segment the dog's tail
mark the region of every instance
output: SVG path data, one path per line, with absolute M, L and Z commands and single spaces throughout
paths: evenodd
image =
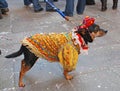
M 20 50 L 9 55 L 5 56 L 5 58 L 14 58 L 20 56 L 23 52 L 23 46 L 21 46 Z

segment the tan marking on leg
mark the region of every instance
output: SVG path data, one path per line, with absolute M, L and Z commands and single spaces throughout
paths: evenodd
M 27 66 L 24 61 L 25 60 L 22 60 L 21 65 L 21 70 L 19 76 L 19 87 L 25 87 L 25 85 L 22 80 L 23 80 L 23 78 L 25 74 L 30 68 L 30 66 Z
M 73 76 L 69 75 L 68 72 L 69 71 L 64 70 L 64 73 L 63 73 L 66 79 L 69 80 L 73 79 Z

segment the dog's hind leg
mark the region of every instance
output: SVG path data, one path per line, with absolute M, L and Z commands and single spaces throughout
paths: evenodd
M 26 60 L 22 60 L 21 65 L 21 70 L 19 76 L 19 87 L 24 87 L 25 85 L 22 80 L 23 80 L 23 78 L 26 72 L 30 70 L 33 66 L 38 58 L 36 56 L 36 58 L 29 62 L 29 63 L 30 64 L 26 63 Z
M 118 0 L 113 0 L 113 4 L 112 9 L 117 9 Z
M 24 87 L 25 85 L 22 80 L 23 80 L 23 78 L 25 74 L 31 67 L 27 65 L 26 64 L 24 60 L 22 60 L 21 65 L 21 70 L 19 76 L 19 87 Z
M 24 58 L 21 63 L 21 69 L 19 77 L 19 87 L 24 87 L 25 85 L 22 80 L 23 80 L 23 78 L 26 72 L 30 70 L 33 66 L 38 58 L 39 57 L 37 57 L 26 48 L 24 48 Z

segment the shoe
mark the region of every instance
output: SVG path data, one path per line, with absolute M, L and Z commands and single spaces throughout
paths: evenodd
M 66 16 L 73 17 L 73 14 L 68 14 L 63 11 L 63 14 Z
M 1 13 L 0 15 L 0 19 L 2 19 L 3 18 Z
M 77 12 L 78 15 L 82 15 L 84 13 L 79 13 Z
M 106 11 L 107 9 L 107 7 L 103 7 L 102 6 L 101 11 Z
M 88 2 L 90 3 L 86 3 L 86 5 L 95 5 L 95 2 Z
M 1 54 L 1 49 L 0 51 L 0 56 Z
M 53 9 L 49 9 L 45 11 L 49 12 L 55 12 L 57 10 Z
M 53 0 L 54 2 L 58 2 L 58 0 Z
M 32 8 L 33 7 L 33 3 L 31 3 L 27 5 L 24 6 L 27 7 Z
M 2 16 L 1 8 L 0 10 L 0 19 L 4 18 Z
M 9 12 L 9 8 L 2 8 L 1 10 L 2 14 L 7 14 L 5 13 Z
M 39 8 L 41 9 L 35 10 L 33 11 L 36 12 L 36 13 L 44 10 L 42 9 L 44 8 Z
M 33 6 L 32 2 L 31 4 L 28 5 L 28 7 L 32 8 Z

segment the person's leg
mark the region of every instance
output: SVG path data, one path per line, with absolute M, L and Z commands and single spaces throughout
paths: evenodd
M 102 11 L 106 11 L 107 9 L 107 0 L 101 0 L 102 5 L 101 10 Z
M 7 4 L 6 0 L 0 0 L 0 8 L 7 8 L 8 6 L 8 2 Z
M 74 8 L 74 0 L 66 0 L 65 12 L 64 12 L 66 16 L 73 16 Z
M 52 8 L 54 7 L 51 7 L 46 1 L 46 11 L 56 11 Z M 53 0 L 48 0 L 50 3 L 54 5 L 53 2 Z
M 113 0 L 113 4 L 112 9 L 117 9 L 118 1 L 119 0 Z
M 77 7 L 76 8 L 77 14 L 83 14 L 84 10 L 85 10 L 86 0 L 78 0 Z
M 39 3 L 39 0 L 32 0 L 33 5 L 35 13 L 36 12 L 38 12 L 43 10 L 43 9 Z

